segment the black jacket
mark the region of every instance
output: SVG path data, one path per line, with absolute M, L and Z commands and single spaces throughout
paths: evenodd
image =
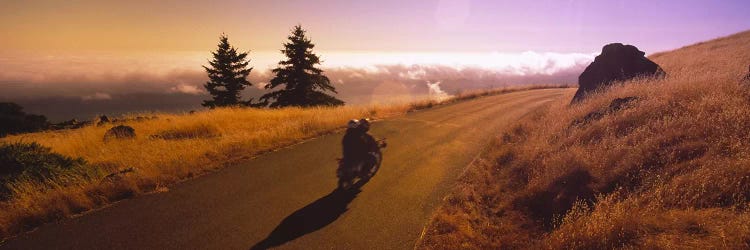
M 342 140 L 342 145 L 343 159 L 348 162 L 354 162 L 364 160 L 367 156 L 370 151 L 375 149 L 372 147 L 377 147 L 377 143 L 374 138 L 370 135 L 357 129 L 347 129 L 347 130 Z

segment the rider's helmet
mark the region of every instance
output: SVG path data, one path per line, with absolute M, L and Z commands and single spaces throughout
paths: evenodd
M 348 121 L 347 126 L 348 128 L 353 129 L 358 127 L 359 125 L 359 121 L 355 119 L 351 119 L 353 120 Z
M 359 126 L 362 131 L 366 132 L 368 131 L 370 127 L 370 123 L 369 119 L 365 118 L 363 118 L 359 120 Z

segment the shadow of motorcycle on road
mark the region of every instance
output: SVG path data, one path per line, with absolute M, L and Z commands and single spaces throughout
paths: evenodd
M 278 246 L 307 234 L 318 230 L 330 224 L 339 218 L 342 214 L 348 210 L 347 206 L 352 202 L 361 191 L 359 185 L 348 190 L 337 189 L 289 215 L 263 240 L 249 249 L 266 249 Z
M 337 177 L 339 178 L 338 187 L 326 195 L 287 216 L 265 239 L 255 244 L 250 249 L 254 250 L 261 249 L 266 249 L 284 244 L 300 237 L 318 230 L 332 223 L 348 210 L 348 206 L 356 197 L 361 191 L 361 187 L 369 181 L 379 169 L 382 162 L 382 154 L 381 149 L 387 146 L 384 138 L 377 143 L 370 154 L 371 159 L 367 159 L 357 171 L 351 171 L 352 168 L 343 165 L 343 161 L 339 159 L 339 165 L 337 169 Z

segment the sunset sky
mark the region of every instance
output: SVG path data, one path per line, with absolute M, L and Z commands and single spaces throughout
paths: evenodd
M 211 49 L 215 44 L 219 33 L 226 32 L 242 48 L 260 51 L 278 49 L 292 26 L 299 23 L 308 29 L 321 50 L 414 51 L 493 51 L 508 52 L 537 51 L 566 52 L 591 52 L 608 42 L 617 41 L 638 44 L 648 51 L 672 49 L 687 43 L 728 34 L 750 28 L 750 18 L 746 18 L 750 5 L 747 0 L 725 1 L 668 0 L 655 1 L 601 0 L 563 0 L 517 1 L 484 0 L 406 1 L 401 0 L 367 1 L 333 0 L 313 1 L 238 1 L 141 0 L 123 1 L 76 0 L 1 0 L 0 5 L 0 47 L 4 50 L 90 50 L 203 51 Z
M 279 50 L 294 25 L 301 24 L 307 31 L 333 80 L 343 92 L 375 95 L 362 84 L 378 89 L 386 78 L 414 93 L 425 90 L 425 81 L 440 82 L 450 90 L 511 84 L 519 81 L 572 82 L 605 44 L 613 42 L 632 44 L 649 54 L 750 29 L 750 0 L 722 1 L 669 0 L 656 1 L 582 0 L 505 1 L 500 0 L 380 1 L 325 0 L 319 1 L 239 1 L 141 0 L 119 1 L 85 0 L 0 0 L 0 101 L 58 96 L 104 100 L 117 99 L 116 95 L 135 92 L 201 94 L 206 75 L 201 68 L 215 48 L 221 33 L 226 33 L 235 47 L 250 52 L 251 64 L 255 69 L 250 77 L 258 88 L 270 78 L 267 71 L 281 59 Z M 347 100 L 357 102 L 360 98 L 353 94 Z

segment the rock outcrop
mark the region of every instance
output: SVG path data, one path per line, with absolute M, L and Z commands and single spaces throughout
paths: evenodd
M 111 122 L 109 118 L 105 115 L 102 115 L 98 118 L 100 119 L 96 122 L 97 126 L 101 126 Z
M 584 99 L 587 94 L 600 88 L 611 85 L 614 82 L 623 81 L 637 77 L 662 77 L 666 75 L 660 66 L 645 57 L 645 53 L 634 46 L 630 45 L 624 45 L 620 43 L 612 43 L 604 46 L 601 53 L 585 70 L 579 77 L 579 88 L 574 97 L 572 103 L 578 102 Z

